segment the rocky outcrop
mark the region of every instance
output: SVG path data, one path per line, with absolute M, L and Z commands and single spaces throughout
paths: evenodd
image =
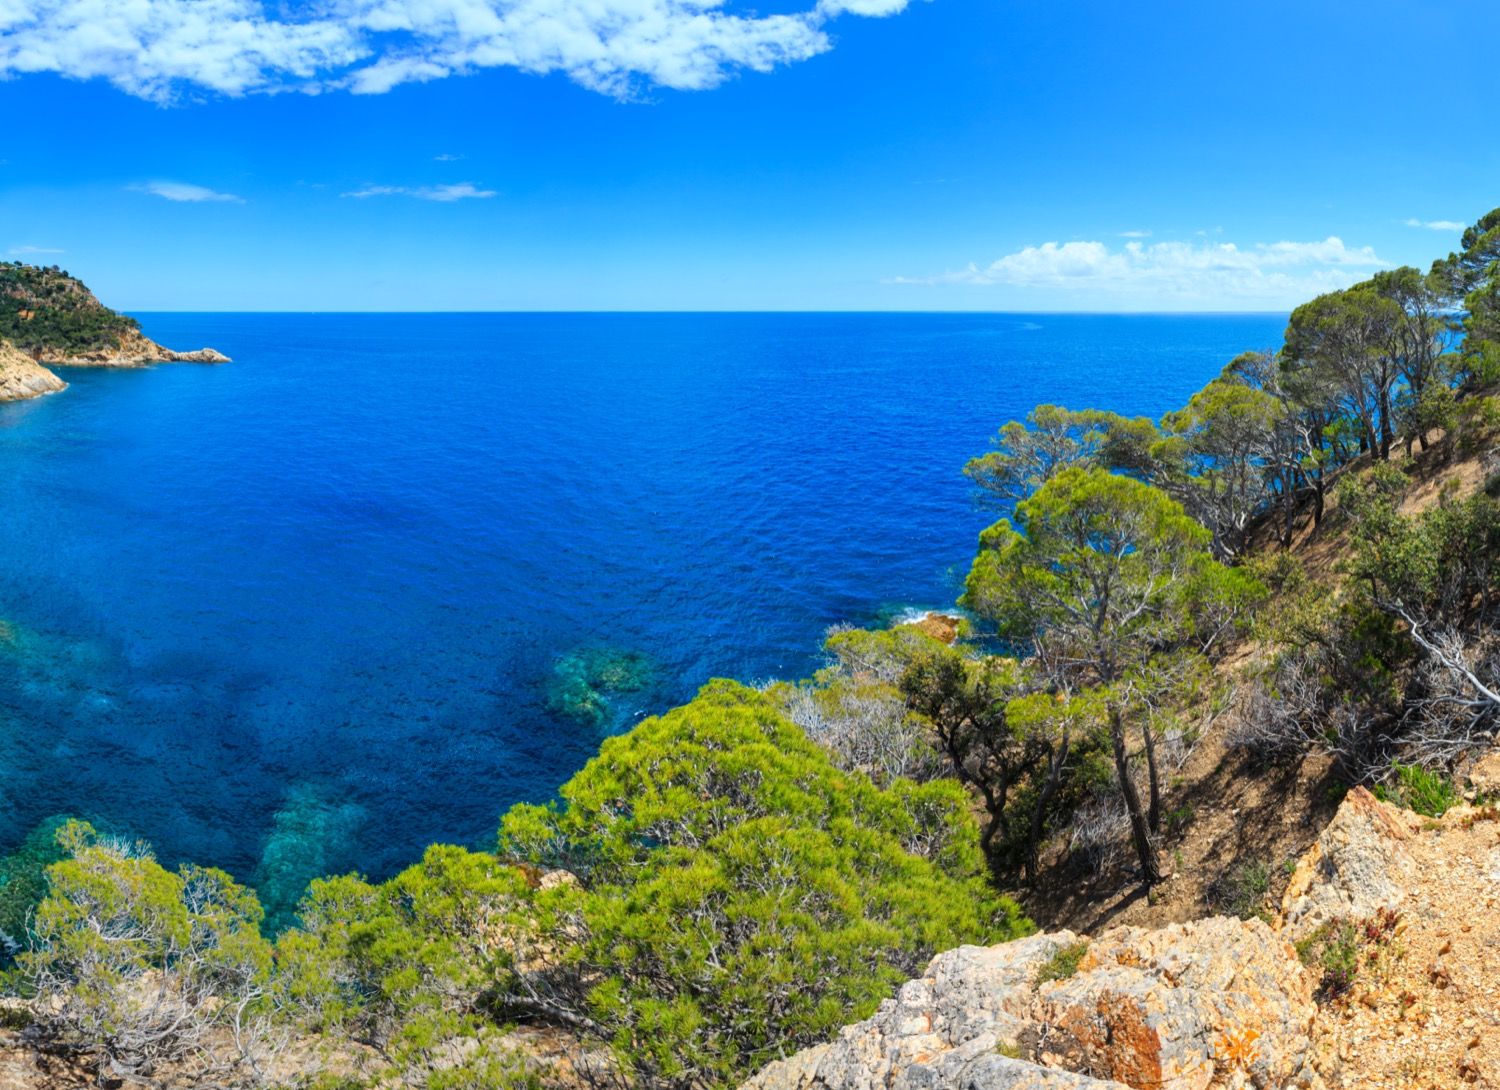
M 1037 1090 L 1137 1088 L 1192 1090 L 1226 1087 L 1280 1088 L 1316 1078 L 1305 1072 L 1314 1009 L 1311 977 L 1290 947 L 1261 922 L 1218 918 L 1152 931 L 1119 927 L 1089 945 L 1071 975 L 1059 954 L 1076 953 L 1083 939 L 1069 932 L 1045 934 L 990 948 L 962 947 L 937 956 L 923 977 L 909 982 L 869 1020 L 843 1029 L 840 1038 L 766 1067 L 744 1090 Z M 1037 983 L 1046 974 L 1064 978 Z
M 66 384 L 52 372 L 6 342 L 0 341 L 0 401 L 25 400 L 64 389 Z
M 1310 850 L 1299 860 L 1284 895 L 1278 927 L 1290 940 L 1302 939 L 1324 924 L 1339 919 L 1362 919 L 1382 908 L 1399 909 L 1413 887 L 1414 866 L 1410 848 L 1411 835 L 1420 830 L 1420 817 L 1380 800 L 1361 786 L 1349 791 L 1333 819 Z
M 205 348 L 189 352 L 179 352 L 167 349 L 139 333 L 132 330 L 120 336 L 118 346 L 108 349 L 99 349 L 72 355 L 56 349 L 44 349 L 35 354 L 39 362 L 54 366 L 133 367 L 170 362 L 221 363 L 230 362 L 228 357 L 213 349 Z
M 958 617 L 934 612 L 930 612 L 916 620 L 907 622 L 907 626 L 915 629 L 945 644 L 953 644 L 959 636 L 962 620 Z

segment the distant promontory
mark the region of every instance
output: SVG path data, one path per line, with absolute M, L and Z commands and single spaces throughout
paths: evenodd
M 24 399 L 63 389 L 67 385 L 48 368 L 55 366 L 137 367 L 166 362 L 228 363 L 228 357 L 210 348 L 189 352 L 170 351 L 141 334 L 137 321 L 104 306 L 82 282 L 55 266 L 34 266 L 18 263 L 0 264 L 0 401 Z

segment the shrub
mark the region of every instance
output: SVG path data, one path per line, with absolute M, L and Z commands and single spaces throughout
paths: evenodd
M 271 1027 L 274 1005 L 271 949 L 258 932 L 261 911 L 254 896 L 222 872 L 185 865 L 173 874 L 160 866 L 145 847 L 98 837 L 89 825 L 71 821 L 58 832 L 58 841 L 70 856 L 48 868 L 50 891 L 35 912 L 34 948 L 18 957 L 20 980 L 36 997 L 28 1038 L 54 1048 L 94 1054 L 100 1078 L 139 1078 L 163 1061 L 185 1062 L 201 1082 L 254 1082 L 264 1057 L 275 1048 Z
M 33 914 L 47 893 L 47 869 L 67 856 L 58 841 L 57 832 L 68 822 L 67 818 L 53 818 L 39 824 L 13 852 L 0 860 L 0 954 L 12 958 L 23 950 Z
M 1077 973 L 1081 961 L 1089 946 L 1089 942 L 1085 940 L 1060 947 L 1038 971 L 1033 982 L 1035 987 L 1047 982 L 1069 979 Z
M 988 891 L 966 797 L 951 780 L 881 792 L 864 776 L 844 773 L 778 713 L 771 699 L 733 683 L 714 682 L 691 703 L 605 743 L 600 755 L 562 789 L 561 807 L 517 806 L 502 824 L 501 856 L 533 866 L 565 866 L 579 878 L 537 891 L 531 902 L 538 936 L 538 961 L 499 973 L 500 1009 L 562 1016 L 607 1041 L 635 1082 L 642 1087 L 732 1086 L 772 1059 L 825 1039 L 844 1023 L 867 1016 L 895 985 L 915 973 L 939 950 L 964 942 L 995 942 L 1031 930 L 1013 903 Z
M 509 1060 L 491 1053 L 486 1041 L 486 995 L 526 943 L 529 884 L 526 874 L 486 854 L 440 845 L 429 848 L 421 862 L 378 887 L 353 875 L 314 881 L 299 910 L 304 927 L 283 933 L 278 943 L 278 959 L 285 975 L 289 1002 L 306 1025 L 322 1032 L 373 1044 L 398 1069 L 403 1086 L 463 1085 L 463 1067 L 456 1073 L 441 1061 L 467 1046 L 473 1065 Z M 448 1070 L 441 1078 L 430 1073 Z
M 1458 793 L 1452 781 L 1438 773 L 1421 767 L 1393 762 L 1391 767 L 1393 782 L 1376 786 L 1375 793 L 1381 799 L 1392 802 L 1427 817 L 1439 817 L 1458 801 Z
M 1248 860 L 1236 864 L 1209 887 L 1208 898 L 1211 904 L 1224 913 L 1243 919 L 1267 916 L 1263 900 L 1270 887 L 1271 869 L 1261 860 Z

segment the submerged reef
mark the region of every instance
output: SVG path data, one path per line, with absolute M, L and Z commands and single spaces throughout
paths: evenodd
M 266 929 L 274 934 L 295 923 L 295 908 L 309 882 L 339 871 L 353 863 L 351 850 L 355 836 L 366 820 L 366 809 L 354 802 L 336 798 L 319 784 L 301 783 L 286 790 L 283 804 L 275 814 L 252 884 L 258 890 L 266 915 Z
M 649 687 L 655 680 L 655 669 L 650 659 L 639 651 L 594 647 L 577 649 L 563 656 L 556 662 L 548 688 L 547 703 L 549 710 L 595 727 L 604 727 L 613 720 L 617 710 L 610 698 L 615 694 L 639 692 Z

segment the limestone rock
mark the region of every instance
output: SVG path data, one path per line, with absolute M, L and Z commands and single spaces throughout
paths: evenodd
M 1039 935 L 989 948 L 962 947 L 937 956 L 923 977 L 908 982 L 867 1021 L 845 1028 L 837 1040 L 771 1064 L 747 1084 L 744 1090 L 1120 1090 L 1124 1087 L 1188 1090 L 1250 1085 L 1267 1089 L 1293 1084 L 1305 1071 L 1314 1010 L 1311 979 L 1290 947 L 1261 922 L 1221 918 L 1149 931 L 1132 928 L 1113 929 L 1089 947 L 1072 978 L 1036 985 L 1037 972 L 1059 951 L 1081 940 L 1069 931 Z
M 1341 917 L 1363 918 L 1383 907 L 1396 908 L 1405 900 L 1413 882 L 1413 862 L 1408 846 L 1415 816 L 1375 797 L 1362 786 L 1349 791 L 1333 819 L 1295 869 L 1283 899 L 1279 928 L 1292 940 L 1304 938 L 1323 923 Z
M 1115 928 L 1090 946 L 1073 978 L 1041 986 L 1033 1013 L 1041 1027 L 1040 1054 L 1057 1056 L 1064 1066 L 1138 1087 L 1158 1087 L 1162 1090 L 1205 1090 L 1240 1075 L 1259 1087 L 1282 1087 L 1305 1065 L 1314 1013 L 1311 977 L 1298 962 L 1295 951 L 1262 922 L 1219 917 L 1149 931 L 1130 927 Z
M 208 347 L 190 352 L 178 352 L 167 349 L 136 331 L 121 336 L 118 346 L 110 349 L 99 349 L 70 356 L 57 349 L 44 349 L 36 356 L 40 362 L 58 366 L 103 367 L 141 367 L 157 363 L 174 362 L 221 363 L 230 362 L 228 357 Z
M 64 389 L 66 384 L 48 369 L 35 362 L 28 356 L 15 348 L 8 342 L 0 341 L 0 401 L 24 400 Z
M 936 640 L 946 644 L 952 644 L 957 640 L 962 622 L 960 617 L 933 612 L 929 612 L 916 621 L 907 622 L 906 627 L 913 628 Z
M 1468 778 L 1471 785 L 1479 791 L 1492 796 L 1500 793 L 1500 750 L 1494 750 L 1479 758 L 1469 769 Z

